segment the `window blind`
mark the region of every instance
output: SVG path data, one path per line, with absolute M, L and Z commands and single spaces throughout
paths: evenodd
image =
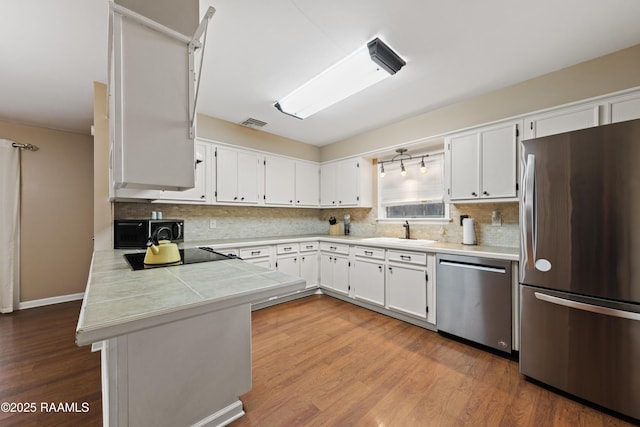
M 400 174 L 400 161 L 384 164 L 385 178 L 379 178 L 380 196 L 380 206 L 387 206 L 413 204 L 429 202 L 442 202 L 444 198 L 444 180 L 443 173 L 444 155 L 432 155 L 424 159 L 427 171 L 424 175 L 420 171 L 420 158 L 403 161 L 407 173 L 405 177 Z

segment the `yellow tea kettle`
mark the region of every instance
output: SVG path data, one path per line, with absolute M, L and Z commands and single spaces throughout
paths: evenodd
M 157 229 L 147 242 L 147 249 L 144 260 L 145 265 L 173 264 L 181 262 L 181 258 L 177 244 L 172 243 L 168 240 L 157 240 Z

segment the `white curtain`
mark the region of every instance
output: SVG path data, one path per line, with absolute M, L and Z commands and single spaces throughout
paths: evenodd
M 19 197 L 20 189 L 20 149 L 12 147 L 13 141 L 0 139 L 0 313 L 8 313 L 14 310 L 14 294 L 17 288 L 19 273 L 19 211 L 20 201 Z

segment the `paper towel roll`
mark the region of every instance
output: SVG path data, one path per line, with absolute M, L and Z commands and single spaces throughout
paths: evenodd
M 470 245 L 476 245 L 475 224 L 475 220 L 471 218 L 463 218 L 463 244 Z

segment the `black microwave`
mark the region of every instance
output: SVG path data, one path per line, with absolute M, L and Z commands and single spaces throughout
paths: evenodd
M 169 240 L 176 243 L 184 242 L 184 220 L 172 219 L 152 220 L 154 219 L 124 219 L 124 220 L 114 220 L 114 248 L 118 249 L 123 248 L 145 248 L 149 238 L 155 231 L 159 240 Z

